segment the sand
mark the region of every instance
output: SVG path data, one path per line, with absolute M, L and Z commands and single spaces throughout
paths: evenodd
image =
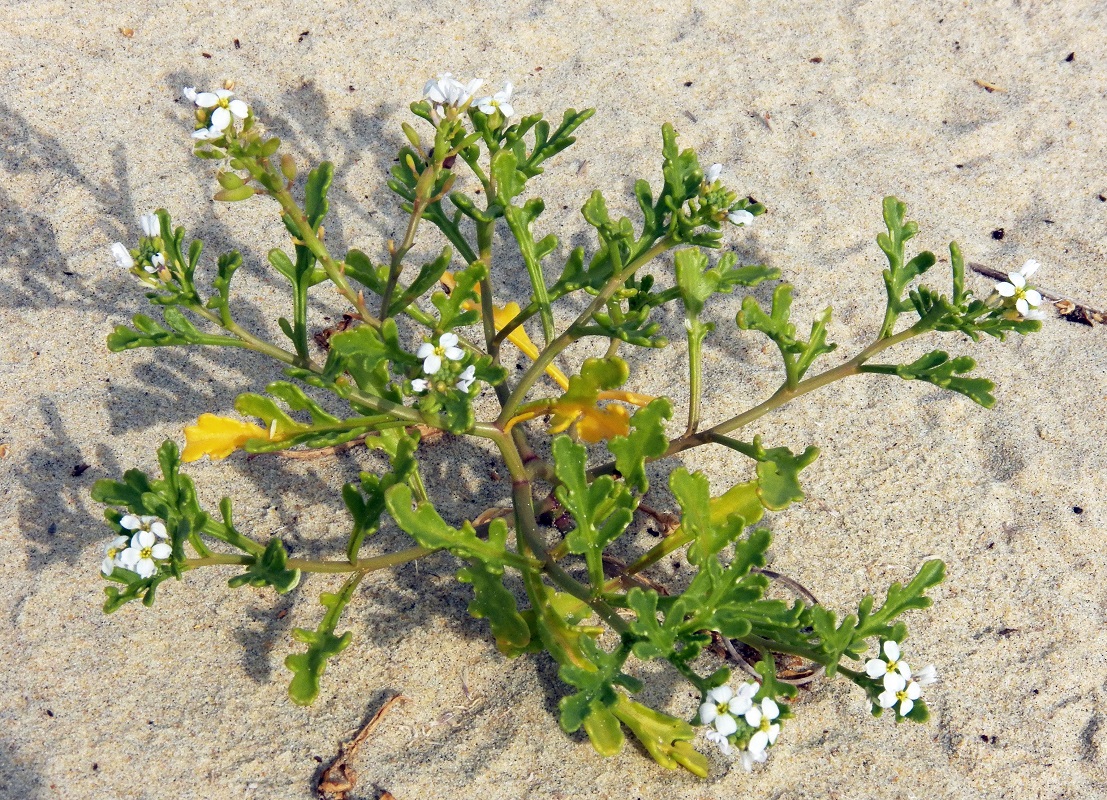
M 1038 336 L 975 346 L 947 333 L 927 344 L 974 355 L 998 387 L 992 411 L 927 385 L 868 378 L 831 386 L 756 425 L 768 444 L 822 447 L 822 457 L 804 475 L 808 501 L 772 517 L 774 564 L 842 613 L 936 555 L 950 565 L 933 610 L 909 614 L 911 662 L 936 664 L 943 682 L 927 691 L 934 718 L 924 727 L 871 719 L 857 690 L 839 680 L 807 691 L 766 765 L 751 775 L 716 753 L 708 781 L 658 768 L 635 746 L 608 760 L 555 724 L 559 684 L 546 657 L 500 658 L 444 555 L 366 580 L 344 620 L 355 642 L 327 671 L 318 703 L 299 709 L 285 695 L 291 627 L 316 623 L 321 579 L 288 596 L 226 586 L 227 571 L 207 570 L 165 586 L 154 609 L 131 607 L 105 618 L 98 566 L 109 532 L 88 495 L 94 480 L 155 467 L 154 448 L 204 412 L 229 413 L 238 392 L 259 390 L 279 372 L 250 354 L 183 351 L 106 352 L 106 333 L 146 306 L 140 286 L 110 260 L 109 244 L 138 238 L 138 215 L 162 206 L 207 243 L 207 253 L 242 250 L 246 325 L 269 334 L 287 302 L 264 257 L 283 242 L 280 224 L 267 204 L 215 205 L 211 166 L 192 158 L 181 86 L 216 87 L 228 78 L 303 164 L 327 157 L 338 165 L 327 241 L 381 256 L 404 222 L 384 184 L 410 103 L 439 71 L 516 83 L 519 112 L 597 107 L 578 144 L 550 164 L 543 224 L 568 246 L 585 230 L 575 210 L 599 187 L 616 211 L 631 211 L 633 178 L 657 180 L 661 123 L 670 120 L 707 163 L 723 162 L 727 183 L 765 203 L 770 213 L 728 241 L 745 263 L 770 263 L 795 282 L 798 321 L 833 303 L 830 337 L 846 358 L 869 342 L 881 318 L 880 198 L 896 193 L 922 228 L 917 243 L 942 255 L 955 238 L 971 261 L 1006 271 L 1038 258 L 1042 288 L 1104 309 L 1107 15 L 1101 3 L 897 3 L 593 2 L 296 4 L 248 8 L 202 2 L 137 6 L 33 0 L 0 9 L 0 127 L 0 443 L 0 606 L 8 627 L 0 642 L 0 796 L 7 798 L 309 798 L 314 776 L 390 692 L 406 695 L 352 762 L 362 775 L 352 797 L 623 798 L 718 798 L 751 794 L 779 798 L 1084 798 L 1107 794 L 1103 705 L 1107 677 L 1104 411 L 1107 347 L 1104 330 L 1052 318 Z M 359 453 L 316 462 L 241 457 L 189 467 L 208 506 L 232 494 L 243 530 L 286 537 L 299 554 L 339 550 L 347 524 L 336 489 L 370 461 Z M 714 311 L 719 330 L 707 345 L 709 419 L 720 419 L 769 395 L 780 376 L 761 340 L 733 331 L 735 297 Z M 485 450 L 466 446 L 429 453 L 428 481 L 458 495 L 443 508 L 470 516 L 506 492 L 502 483 L 480 491 L 494 462 Z M 640 359 L 641 389 L 681 396 L 682 347 Z M 654 679 L 648 701 L 689 716 L 697 700 L 665 670 L 641 669 Z M 719 490 L 749 472 L 739 456 L 714 453 L 689 456 Z M 313 325 L 344 308 L 322 296 L 313 307 Z M 384 533 L 377 551 L 404 546 L 401 535 Z M 430 235 L 413 256 L 431 255 L 441 243 Z M 972 274 L 971 287 L 986 294 L 993 282 Z

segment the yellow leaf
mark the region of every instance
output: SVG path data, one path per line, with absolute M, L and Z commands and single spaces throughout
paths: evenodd
M 255 424 L 209 414 L 201 414 L 196 425 L 185 427 L 186 446 L 182 455 L 182 462 L 194 462 L 207 455 L 213 460 L 224 459 L 250 439 L 268 438 L 268 431 Z
M 517 348 L 532 360 L 538 360 L 539 350 L 523 327 L 519 326 L 512 331 L 507 337 Z M 512 301 L 503 306 L 493 306 L 493 325 L 498 333 L 522 311 L 516 302 Z M 552 364 L 546 367 L 546 372 L 563 390 L 568 389 L 569 383 L 568 379 L 561 370 Z M 452 290 L 457 285 L 451 272 L 446 271 L 441 278 L 441 282 Z M 479 306 L 471 302 L 464 303 L 466 310 L 473 310 L 482 311 Z M 475 288 L 479 295 L 479 286 Z

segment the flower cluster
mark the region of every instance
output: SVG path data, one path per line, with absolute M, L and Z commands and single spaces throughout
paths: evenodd
M 156 215 L 152 213 L 146 213 L 140 216 L 140 223 L 144 234 L 138 250 L 130 252 L 122 242 L 114 242 L 111 247 L 111 253 L 117 265 L 125 269 L 133 269 L 138 263 L 147 274 L 157 274 L 166 266 L 165 254 L 160 250 L 160 223 Z
M 250 112 L 244 100 L 232 99 L 234 93 L 226 89 L 219 89 L 214 92 L 198 92 L 192 87 L 184 87 L 183 96 L 200 108 L 205 110 L 212 109 L 201 122 L 207 122 L 192 133 L 193 138 L 203 141 L 216 139 L 222 136 L 234 118 L 245 120 Z
M 884 690 L 878 695 L 877 704 L 882 709 L 895 708 L 899 717 L 905 717 L 911 713 L 916 701 L 921 697 L 922 688 L 937 682 L 936 669 L 930 664 L 913 676 L 910 666 L 902 659 L 899 644 L 891 640 L 882 642 L 881 649 L 882 657 L 870 659 L 865 663 L 865 673 Z
M 474 103 L 482 113 L 489 115 L 499 112 L 506 120 L 514 114 L 511 98 L 514 86 L 508 81 L 502 90 L 492 95 L 474 99 L 475 93 L 485 82 L 481 79 L 475 79 L 465 83 L 453 77 L 451 73 L 445 73 L 426 82 L 423 93 L 425 99 L 430 101 L 435 111 L 443 114 L 447 108 L 463 109 Z
M 1029 319 L 1044 319 L 1044 312 L 1038 309 L 1043 299 L 1041 294 L 1036 290 L 1028 285 L 1027 279 L 1036 272 L 1040 265 L 1035 259 L 1029 259 L 1019 270 L 1008 274 L 1008 281 L 996 283 L 995 290 L 1003 299 L 1004 307 L 1013 307 L 1022 318 Z
M 462 361 L 466 353 L 458 345 L 459 340 L 456 334 L 449 332 L 440 335 L 437 346 L 429 342 L 423 342 L 417 351 L 416 356 L 423 361 L 423 374 L 431 378 L 440 374 L 445 363 Z M 468 365 L 458 375 L 453 388 L 466 393 L 475 380 L 475 365 Z M 425 378 L 416 378 L 411 381 L 413 391 L 422 394 L 435 383 Z M 444 390 L 445 386 L 438 389 Z
M 755 702 L 761 684 L 746 681 L 735 691 L 725 685 L 711 689 L 699 710 L 700 723 L 711 726 L 705 737 L 717 745 L 723 753 L 728 755 L 732 752 L 731 743 L 738 742 L 742 766 L 750 772 L 754 763 L 763 763 L 768 757 L 767 751 L 776 741 L 780 731 L 780 724 L 776 721 L 782 712 L 779 706 L 771 697 Z
M 752 224 L 755 218 L 754 214 L 744 209 L 737 206 L 731 207 L 726 215 L 728 221 L 737 226 L 748 226 Z M 717 163 L 710 166 L 707 170 L 704 177 L 704 184 L 705 190 L 713 188 L 720 177 L 723 169 L 721 164 Z
M 157 572 L 157 562 L 167 560 L 172 555 L 172 547 L 167 543 L 168 535 L 165 525 L 159 518 L 152 516 L 137 516 L 130 514 L 121 517 L 120 526 L 131 532 L 129 536 L 120 535 L 107 545 L 101 567 L 102 574 L 109 577 L 117 567 L 139 574 L 140 578 L 149 578 Z

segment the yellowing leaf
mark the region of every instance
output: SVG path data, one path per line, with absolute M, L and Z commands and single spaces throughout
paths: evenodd
M 533 343 L 523 326 L 518 326 L 507 337 L 517 348 L 532 360 L 537 360 L 539 353 L 539 348 Z M 516 302 L 512 301 L 503 306 L 493 306 L 493 324 L 497 333 L 509 324 L 521 311 L 520 307 Z M 569 380 L 560 369 L 552 364 L 546 367 L 546 372 L 564 391 L 569 385 Z M 456 283 L 452 274 L 447 271 L 439 281 L 452 290 Z M 470 302 L 464 304 L 467 310 L 482 310 L 477 304 Z M 474 287 L 479 295 L 480 290 L 478 286 Z
M 186 446 L 182 455 L 182 462 L 194 462 L 207 455 L 213 460 L 223 459 L 251 439 L 268 438 L 268 432 L 258 425 L 211 414 L 201 414 L 196 425 L 185 427 Z

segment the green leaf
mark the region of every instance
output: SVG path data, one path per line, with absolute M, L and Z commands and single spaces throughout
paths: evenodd
M 318 167 L 310 172 L 305 186 L 305 214 L 311 227 L 316 230 L 329 209 L 327 193 L 333 181 L 334 167 L 331 162 L 322 162 Z
M 360 547 L 365 538 L 375 534 L 379 529 L 381 516 L 386 507 L 385 496 L 388 489 L 397 484 L 406 483 L 417 474 L 417 462 L 414 456 L 419 442 L 418 436 L 410 435 L 400 429 L 385 430 L 380 437 L 373 437 L 378 443 L 382 441 L 395 442 L 387 445 L 392 469 L 380 477 L 364 472 L 360 473 L 360 492 L 357 484 L 349 483 L 343 487 L 343 498 L 355 522 L 347 546 L 347 557 L 351 563 L 356 562 Z
M 605 582 L 602 561 L 603 549 L 623 533 L 632 520 L 637 501 L 626 485 L 617 482 L 609 475 L 599 476 L 589 484 L 586 473 L 587 451 L 585 447 L 575 443 L 568 436 L 559 436 L 554 439 L 552 447 L 556 474 L 561 483 L 555 490 L 558 501 L 573 517 L 577 527 L 566 536 L 565 541 L 570 552 L 585 556 L 593 591 L 600 592 Z
M 670 474 L 670 488 L 682 510 L 681 527 L 694 539 L 688 550 L 688 561 L 697 566 L 702 566 L 714 557 L 739 536 L 746 524 L 740 516 L 734 515 L 719 523 L 712 521 L 710 506 L 710 488 L 707 478 L 701 472 L 691 473 L 681 466 Z
M 268 544 L 263 554 L 253 563 L 248 566 L 245 573 L 231 578 L 227 584 L 233 589 L 247 584 L 254 587 L 272 586 L 279 594 L 285 594 L 297 586 L 300 579 L 300 570 L 287 568 L 287 553 L 280 538 L 272 538 Z
M 683 767 L 698 777 L 706 778 L 708 774 L 708 761 L 703 755 L 694 749 L 690 743 L 696 736 L 696 730 L 688 723 L 657 711 L 619 694 L 612 711 L 616 717 L 632 731 L 655 761 L 663 767 L 671 770 Z
M 987 409 L 995 405 L 995 397 L 991 394 L 994 384 L 989 380 L 981 378 L 967 378 L 959 376 L 970 371 L 976 366 L 974 360 L 966 356 L 950 359 L 949 354 L 943 351 L 937 350 L 924 355 L 910 364 L 902 365 L 862 365 L 859 371 L 867 373 L 895 375 L 906 380 L 921 380 L 945 389 L 963 394 Z
M 795 328 L 789 320 L 793 286 L 781 283 L 774 292 L 770 314 L 766 314 L 753 297 L 746 297 L 736 319 L 737 326 L 743 330 L 756 330 L 765 334 L 777 345 L 785 365 L 788 387 L 794 387 L 817 358 L 836 349 L 837 344 L 827 344 L 825 340 L 825 330 L 830 318 L 831 310 L 827 308 L 815 317 L 808 341 L 797 339 Z
M 499 150 L 492 157 L 490 167 L 496 190 L 495 201 L 504 209 L 511 204 L 511 200 L 520 194 L 525 186 L 526 176 L 518 171 L 518 162 L 514 153 L 509 150 Z
M 284 663 L 294 674 L 289 686 L 289 696 L 297 705 L 310 705 L 318 695 L 321 678 L 326 668 L 328 660 L 342 651 L 350 644 L 352 633 L 348 631 L 340 635 L 335 635 L 335 630 L 342 612 L 349 603 L 362 576 L 356 573 L 345 582 L 339 593 L 321 593 L 320 602 L 327 610 L 319 625 L 314 631 L 302 628 L 295 628 L 292 635 L 297 641 L 309 645 L 306 652 L 287 656 Z
M 608 442 L 608 448 L 616 457 L 616 468 L 626 483 L 644 494 L 648 489 L 648 482 L 645 470 L 646 459 L 660 458 L 667 451 L 669 443 L 663 421 L 672 418 L 672 407 L 667 398 L 661 397 L 635 412 L 630 421 L 631 433 L 627 436 L 614 436 Z
M 557 247 L 557 239 L 552 235 L 547 236 L 540 242 L 535 242 L 530 229 L 531 224 L 543 210 L 544 204 L 539 198 L 526 203 L 522 208 L 503 203 L 503 213 L 510 229 L 519 246 L 532 286 L 534 301 L 537 305 L 542 319 L 545 338 L 547 343 L 553 339 L 553 321 L 550 300 L 545 281 L 541 260 Z M 502 155 L 503 151 L 496 155 Z
M 576 141 L 572 134 L 575 130 L 595 113 L 595 109 L 586 109 L 579 112 L 572 108 L 565 110 L 562 122 L 554 133 L 547 137 L 544 131 L 549 129 L 546 124 L 541 136 L 536 135 L 535 145 L 531 153 L 518 169 L 529 177 L 542 173 L 540 165 L 545 161 L 568 147 Z
M 241 341 L 233 337 L 200 333 L 176 308 L 166 308 L 162 313 L 168 328 L 164 328 L 151 318 L 140 313 L 132 318 L 133 329 L 118 325 L 106 340 L 110 351 L 115 352 L 142 347 L 156 347 L 190 345 L 231 346 L 241 346 Z
M 449 526 L 429 502 L 420 502 L 413 510 L 411 490 L 405 485 L 397 484 L 385 491 L 385 501 L 389 512 L 400 528 L 413 537 L 418 544 L 429 549 L 445 549 L 465 560 L 485 563 L 489 569 L 502 569 L 506 564 L 519 569 L 532 568 L 532 562 L 519 554 L 506 550 L 503 544 L 477 537 L 472 525 L 466 521 L 460 530 Z
M 453 254 L 449 247 L 443 249 L 437 258 L 432 262 L 423 265 L 416 277 L 408 287 L 392 303 L 386 316 L 391 317 L 401 313 L 417 299 L 438 283 L 442 276 L 450 266 Z
M 382 295 L 385 289 L 387 277 L 387 265 L 382 265 L 379 269 L 374 267 L 367 256 L 359 250 L 351 249 L 345 257 L 346 275 L 362 284 L 378 295 Z
M 359 325 L 334 335 L 330 339 L 330 350 L 329 359 L 341 359 L 360 389 L 380 395 L 384 392 L 389 381 L 388 362 L 407 364 L 415 363 L 415 359 L 399 345 L 398 330 L 394 320 L 390 319 L 383 322 L 379 331 L 367 325 Z
M 530 643 L 531 633 L 528 624 L 518 611 L 515 596 L 504 586 L 502 566 L 484 561 L 471 560 L 468 566 L 458 571 L 458 579 L 473 586 L 474 598 L 467 607 L 470 615 L 478 619 L 488 619 L 499 651 L 511 657 L 526 651 Z M 506 552 L 507 527 L 503 520 L 496 519 L 489 525 L 488 542 Z
M 879 234 L 877 238 L 878 245 L 885 254 L 890 266 L 882 272 L 887 294 L 887 307 L 884 324 L 881 329 L 880 339 L 890 335 L 896 317 L 911 306 L 904 298 L 904 291 L 909 283 L 927 271 L 935 262 L 934 254 L 925 251 L 908 261 L 905 252 L 906 243 L 918 233 L 918 223 L 906 219 L 906 205 L 891 195 L 883 200 L 883 216 L 887 232 Z
M 477 310 L 462 310 L 465 302 L 472 302 L 479 305 L 479 297 L 475 288 L 488 274 L 488 268 L 479 260 L 467 268 L 455 273 L 455 285 L 449 296 L 442 292 L 437 292 L 432 295 L 431 301 L 438 310 L 440 315 L 439 330 L 443 332 L 477 322 L 481 318 Z

